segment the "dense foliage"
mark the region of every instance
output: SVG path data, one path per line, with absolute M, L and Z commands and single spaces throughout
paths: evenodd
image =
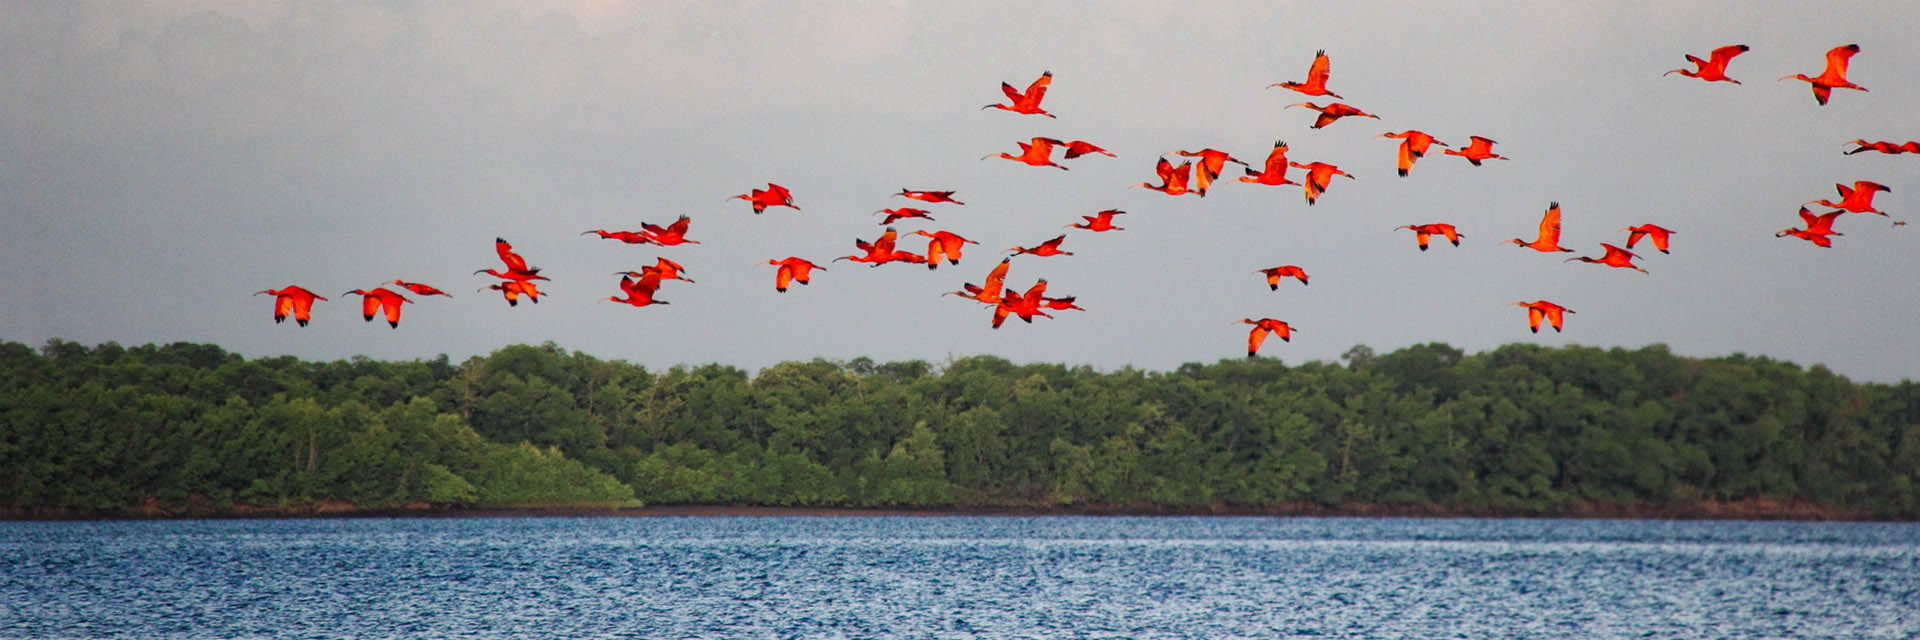
M 1511 345 L 1473 356 L 1437 343 L 1379 355 L 1357 346 L 1338 363 L 1229 360 L 1162 373 L 1014 363 L 985 355 L 946 362 L 786 362 L 752 375 L 717 364 L 656 372 L 547 345 L 510 347 L 463 362 L 303 361 L 289 357 L 247 360 L 211 345 L 97 346 L 54 340 L 40 349 L 0 342 L 0 506 L 111 508 L 146 502 L 271 505 L 341 499 L 358 505 L 652 503 L 889 506 L 1079 505 L 1252 506 L 1296 503 L 1426 505 L 1550 513 L 1582 504 L 1654 505 L 1754 498 L 1799 500 L 1902 518 L 1920 514 L 1920 384 L 1856 384 L 1825 370 L 1754 357 L 1682 358 L 1659 346 L 1635 350 Z

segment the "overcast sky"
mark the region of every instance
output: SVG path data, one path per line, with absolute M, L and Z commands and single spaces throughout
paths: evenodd
M 1919 3 L 1453 2 L 1416 12 L 1403 2 L 380 3 L 376 2 L 9 2 L 0 22 L 0 340 L 216 344 L 250 357 L 461 359 L 512 344 L 542 342 L 656 368 L 714 362 L 754 369 L 789 359 L 930 360 L 990 353 L 1014 360 L 1157 370 L 1242 356 L 1248 317 L 1288 320 L 1299 333 L 1261 351 L 1290 363 L 1335 359 L 1358 343 L 1382 352 L 1432 341 L 1478 353 L 1512 341 L 1636 348 L 1660 342 L 1687 356 L 1764 355 L 1878 382 L 1913 378 L 1920 367 L 1920 229 L 1866 213 L 1842 216 L 1832 249 L 1772 234 L 1799 223 L 1796 207 L 1860 179 L 1892 186 L 1875 203 L 1901 221 L 1920 213 L 1920 155 L 1842 154 L 1847 140 L 1920 140 Z M 1205 199 L 1143 190 L 1159 153 L 1212 146 L 1258 165 L 1276 138 L 1290 142 L 1293 160 L 1331 162 L 1350 172 L 1309 208 L 1300 190 L 1221 180 Z M 1068 231 L 1064 257 L 1015 257 L 1007 284 L 1022 290 L 1040 277 L 1087 309 L 991 329 L 989 307 L 941 293 L 981 281 L 1005 248 L 1048 240 L 1084 215 L 1112 207 L 1124 232 Z M 930 205 L 936 222 L 900 221 L 900 231 L 947 229 L 979 241 L 956 267 L 827 263 L 881 232 L 874 210 L 907 205 L 900 188 L 954 190 L 965 205 Z M 498 267 L 493 238 L 504 237 L 552 278 L 545 301 L 511 308 L 472 270 Z M 1434 150 L 1404 178 L 1395 176 L 1396 141 L 1374 135 L 1410 128 L 1458 145 L 1484 135 L 1510 160 L 1477 167 Z M 1266 85 L 1301 80 L 1316 49 L 1332 56 L 1331 89 L 1380 119 L 1348 118 L 1316 131 L 1304 95 Z M 397 278 L 437 285 L 456 298 L 413 299 L 398 329 L 360 321 L 358 297 L 335 295 Z M 618 293 L 614 272 L 650 264 L 657 255 L 682 263 L 697 283 L 666 282 L 657 296 L 672 304 L 641 309 L 594 300 Z M 1070 172 L 982 157 L 1036 136 L 1093 141 L 1117 154 L 1063 160 Z M 1642 273 L 1576 262 L 1626 238 L 1620 227 L 1652 222 L 1676 230 L 1670 256 L 1640 246 Z M 1858 43 L 1849 78 L 1871 92 L 1838 91 L 1825 107 L 1788 74 L 1818 75 L 1828 48 Z M 639 247 L 577 234 L 666 223 L 686 214 L 697 246 Z M 295 283 L 328 296 L 308 328 L 272 323 L 269 289 Z M 1741 86 L 1661 74 L 1729 43 L 1751 46 L 1727 71 Z M 979 109 L 1049 70 L 1055 77 L 1043 106 L 1058 119 Z M 1563 204 L 1566 254 L 1542 254 L 1499 242 L 1532 235 L 1549 201 Z M 776 294 L 771 260 L 793 255 L 827 265 L 811 285 Z M 1564 333 L 1529 334 L 1521 302 L 1542 298 L 1572 308 Z M 771 182 L 789 186 L 802 212 L 778 207 L 758 216 L 733 196 Z M 1403 224 L 1451 222 L 1467 237 L 1420 252 Z M 1255 269 L 1300 264 L 1313 280 L 1270 291 Z

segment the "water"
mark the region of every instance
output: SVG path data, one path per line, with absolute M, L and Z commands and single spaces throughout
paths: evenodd
M 1910 638 L 1920 636 L 1920 524 L 1494 520 L 1032 517 L 663 517 L 273 520 L 0 523 L 0 637 L 261 638 L 375 637 L 900 638 Z

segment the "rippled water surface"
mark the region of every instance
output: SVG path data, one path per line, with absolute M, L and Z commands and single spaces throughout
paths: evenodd
M 241 637 L 1038 638 L 1902 638 L 1920 637 L 1920 524 L 1494 520 L 1038 517 L 613 517 L 0 523 L 0 637 L 236 638 Z

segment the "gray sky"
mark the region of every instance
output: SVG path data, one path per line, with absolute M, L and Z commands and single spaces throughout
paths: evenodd
M 0 338 L 37 345 L 54 336 L 85 343 L 210 342 L 249 356 L 463 358 L 515 343 L 545 342 L 654 367 L 715 362 L 755 369 L 784 360 L 873 358 L 880 361 L 994 354 L 1018 361 L 1161 369 L 1241 355 L 1248 316 L 1286 319 L 1300 332 L 1261 351 L 1286 361 L 1333 360 L 1357 343 L 1385 351 L 1436 340 L 1473 352 L 1512 342 L 1634 347 L 1663 342 L 1682 355 L 1760 354 L 1881 382 L 1913 377 L 1920 358 L 1919 230 L 1867 214 L 1843 215 L 1831 250 L 1772 233 L 1796 225 L 1799 202 L 1834 196 L 1833 184 L 1871 179 L 1894 188 L 1875 203 L 1902 221 L 1920 211 L 1920 155 L 1842 154 L 1845 140 L 1917 140 L 1920 5 L 1909 3 L 1452 2 L 1425 13 L 1398 3 L 921 2 L 881 3 L 396 3 L 204 2 L 10 3 L 0 21 L 0 269 Z M 1205 199 L 1143 190 L 1159 152 L 1213 146 L 1257 165 L 1276 138 L 1290 142 L 1293 160 L 1333 162 L 1350 172 L 1310 208 L 1299 189 L 1221 181 Z M 989 308 L 942 293 L 982 279 L 1004 248 L 1037 243 L 1108 207 L 1125 210 L 1116 232 L 1068 231 L 1065 257 L 1015 257 L 1008 285 L 1023 289 L 1039 277 L 1089 310 L 991 330 Z M 907 205 L 899 189 L 954 189 L 966 206 L 931 205 L 936 222 L 898 222 L 900 231 L 946 229 L 979 241 L 957 267 L 827 263 L 881 232 L 874 210 Z M 1332 89 L 1381 120 L 1349 118 L 1312 131 L 1313 112 L 1282 107 L 1311 98 L 1266 85 L 1303 79 L 1316 49 L 1332 56 Z M 497 267 L 496 235 L 553 278 L 544 303 L 509 308 L 472 270 Z M 1477 167 L 1434 150 L 1404 178 L 1393 175 L 1397 141 L 1373 136 L 1409 128 L 1457 145 L 1481 134 L 1512 160 Z M 358 298 L 334 295 L 400 277 L 454 293 L 409 304 L 398 330 L 360 321 Z M 672 304 L 641 309 L 593 301 L 617 293 L 616 269 L 636 269 L 662 255 L 684 264 L 697 283 L 666 282 L 657 296 Z M 1621 227 L 1649 222 L 1677 230 L 1670 256 L 1641 247 L 1643 273 L 1561 260 L 1625 241 Z M 1036 136 L 1089 140 L 1118 154 L 1070 159 L 1070 172 L 982 157 Z M 1849 77 L 1871 92 L 1838 91 L 1825 108 L 1790 73 L 1819 74 L 1828 48 L 1858 42 Z M 650 248 L 577 235 L 588 228 L 628 229 L 690 215 L 695 245 Z M 308 328 L 273 324 L 267 290 L 294 283 L 329 296 Z M 1728 70 L 1743 86 L 1661 75 L 1727 43 L 1751 46 Z M 1499 242 L 1532 235 L 1547 202 L 1558 201 L 1571 254 L 1541 254 Z M 979 109 L 1050 70 L 1056 76 L 1043 106 L 1058 119 Z M 1516 301 L 1546 299 L 1574 309 L 1563 334 L 1530 335 Z M 776 294 L 769 260 L 794 255 L 829 265 L 810 285 Z M 758 217 L 733 196 L 770 182 L 790 187 L 802 212 L 777 207 Z M 1420 253 L 1401 224 L 1453 222 L 1467 237 Z M 1300 264 L 1313 280 L 1270 291 L 1255 269 Z

